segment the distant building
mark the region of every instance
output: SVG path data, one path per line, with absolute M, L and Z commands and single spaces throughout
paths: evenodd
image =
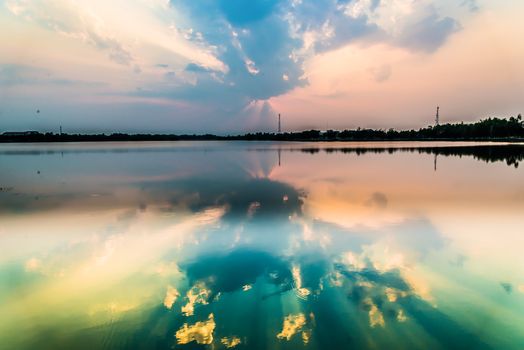
M 24 136 L 39 135 L 39 132 L 35 131 L 25 131 L 21 132 L 5 132 L 1 135 L 6 136 Z

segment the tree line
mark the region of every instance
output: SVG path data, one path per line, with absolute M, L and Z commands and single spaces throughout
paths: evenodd
M 199 135 L 153 134 L 127 134 L 123 133 L 101 134 L 70 134 L 42 133 L 38 132 L 4 133 L 0 135 L 0 142 L 62 142 L 107 141 L 172 141 L 195 140 L 243 140 L 288 141 L 360 141 L 403 140 L 408 141 L 441 140 L 520 140 L 524 140 L 524 122 L 520 113 L 517 117 L 503 118 L 487 118 L 474 123 L 449 123 L 421 128 L 417 130 L 373 129 L 363 128 L 340 130 L 330 130 L 324 131 L 316 130 L 276 133 L 262 132 L 223 136 L 208 134 Z

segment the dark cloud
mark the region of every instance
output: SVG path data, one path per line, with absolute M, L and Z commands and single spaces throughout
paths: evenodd
M 513 287 L 511 283 L 505 282 L 501 282 L 500 284 L 503 289 L 507 294 L 511 294 L 513 290 Z
M 227 209 L 223 217 L 226 222 L 251 221 L 256 223 L 270 219 L 272 220 L 287 221 L 289 216 L 301 213 L 302 200 L 296 189 L 285 184 L 265 179 L 251 179 L 246 173 L 242 174 L 240 169 L 236 169 L 237 174 L 230 178 L 218 177 L 210 182 L 208 177 L 194 176 L 188 178 L 166 182 L 145 183 L 140 185 L 144 192 L 156 199 L 163 198 L 168 200 L 175 209 L 184 206 L 194 212 L 199 212 L 209 207 L 223 206 Z
M 451 17 L 440 18 L 434 11 L 424 18 L 412 24 L 405 27 L 401 36 L 397 41 L 399 45 L 417 51 L 422 51 L 430 53 L 435 51 L 442 46 L 451 34 L 461 29 L 460 23 Z
M 400 38 L 390 38 L 386 32 L 370 20 L 364 12 L 354 17 L 347 14 L 345 8 L 352 1 L 336 0 L 305 0 L 300 3 L 289 1 L 259 0 L 247 2 L 238 0 L 230 1 L 202 1 L 172 0 L 171 4 L 190 20 L 190 33 L 200 33 L 192 39 L 217 48 L 217 58 L 227 66 L 227 71 L 223 73 L 214 71 L 195 63 L 187 64 L 185 71 L 200 73 L 196 84 L 186 84 L 170 91 L 160 93 L 174 98 L 205 101 L 209 103 L 217 102 L 231 107 L 222 111 L 231 115 L 242 111 L 243 107 L 251 101 L 264 100 L 283 94 L 308 82 L 304 77 L 303 62 L 308 54 L 298 52 L 304 48 L 304 33 L 313 31 L 318 36 L 313 48 L 316 53 L 335 49 L 356 40 L 382 41 L 396 43 L 412 50 L 432 52 L 442 45 L 450 34 L 460 27 L 457 21 L 448 17 L 441 18 L 431 6 L 429 15 L 405 27 Z M 384 81 L 390 76 L 390 70 L 377 72 L 377 81 Z M 380 5 L 380 1 L 373 1 L 369 6 L 369 11 L 375 11 Z M 423 8 L 422 13 L 427 12 L 429 8 Z
M 185 71 L 197 73 L 197 81 L 166 90 L 162 86 L 139 92 L 140 95 L 151 95 L 198 102 L 215 110 L 217 117 L 226 117 L 231 120 L 241 116 L 246 119 L 246 107 L 254 101 L 266 100 L 307 84 L 304 74 L 303 65 L 305 56 L 297 54 L 304 46 L 303 36 L 306 31 L 313 30 L 321 31 L 325 21 L 329 19 L 334 27 L 336 35 L 328 39 L 316 42 L 317 51 L 325 51 L 343 45 L 351 40 L 376 31 L 376 26 L 367 24 L 366 18 L 350 19 L 338 8 L 343 2 L 331 0 L 324 0 L 320 2 L 305 1 L 297 7 L 293 6 L 291 1 L 259 0 L 247 2 L 241 1 L 198 1 L 172 0 L 171 4 L 190 20 L 191 27 L 187 31 L 200 34 L 192 39 L 216 48 L 218 59 L 228 67 L 225 72 L 214 71 L 192 62 L 186 66 Z M 260 113 L 265 113 L 258 126 L 269 125 L 267 121 L 271 119 L 275 113 L 270 107 L 265 106 L 253 119 L 261 118 Z M 297 32 L 293 31 L 292 22 L 298 23 Z
M 283 4 L 273 0 L 259 0 L 252 2 L 234 1 L 200 2 L 173 0 L 172 4 L 186 13 L 191 18 L 192 32 L 200 32 L 208 45 L 218 47 L 218 57 L 227 67 L 227 72 L 223 73 L 214 71 L 195 63 L 187 64 L 185 71 L 200 73 L 196 85 L 185 85 L 166 93 L 174 98 L 195 99 L 230 107 L 223 111 L 231 116 L 241 111 L 250 101 L 263 100 L 282 94 L 306 83 L 303 78 L 302 61 L 294 61 L 291 56 L 294 50 L 298 50 L 302 45 L 302 41 L 291 36 L 288 23 L 283 19 Z
M 470 12 L 476 12 L 480 10 L 480 7 L 477 0 L 463 0 L 461 4 L 461 6 L 466 7 L 468 8 Z
M 248 1 L 242 0 L 219 0 L 218 2 L 220 9 L 230 23 L 235 26 L 242 26 L 254 22 L 262 20 L 272 14 L 279 2 L 278 0 L 252 0 Z
M 217 294 L 237 291 L 242 289 L 243 286 L 255 283 L 259 277 L 265 276 L 270 283 L 281 285 L 283 289 L 287 290 L 291 289 L 291 285 L 292 279 L 290 266 L 288 262 L 263 251 L 259 251 L 246 249 L 239 249 L 225 255 L 221 254 L 208 256 L 199 258 L 194 262 L 186 264 L 182 264 L 181 268 L 185 270 L 191 286 L 199 282 L 203 282 L 212 290 L 212 297 Z
M 374 192 L 366 203 L 367 205 L 372 206 L 379 207 L 377 208 L 383 209 L 387 207 L 388 201 L 386 195 L 380 192 Z

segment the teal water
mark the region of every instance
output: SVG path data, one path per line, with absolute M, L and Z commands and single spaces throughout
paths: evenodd
M 458 349 L 524 349 L 524 167 L 524 145 L 444 143 L 372 143 L 169 142 L 159 143 L 0 144 L 0 349 Z

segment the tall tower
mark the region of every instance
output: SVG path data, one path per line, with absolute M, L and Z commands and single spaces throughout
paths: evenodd
M 278 133 L 281 133 L 281 116 L 279 112 L 278 117 Z
M 439 111 L 440 107 L 438 106 L 437 105 L 436 115 L 435 122 L 435 126 L 438 126 L 439 124 Z

